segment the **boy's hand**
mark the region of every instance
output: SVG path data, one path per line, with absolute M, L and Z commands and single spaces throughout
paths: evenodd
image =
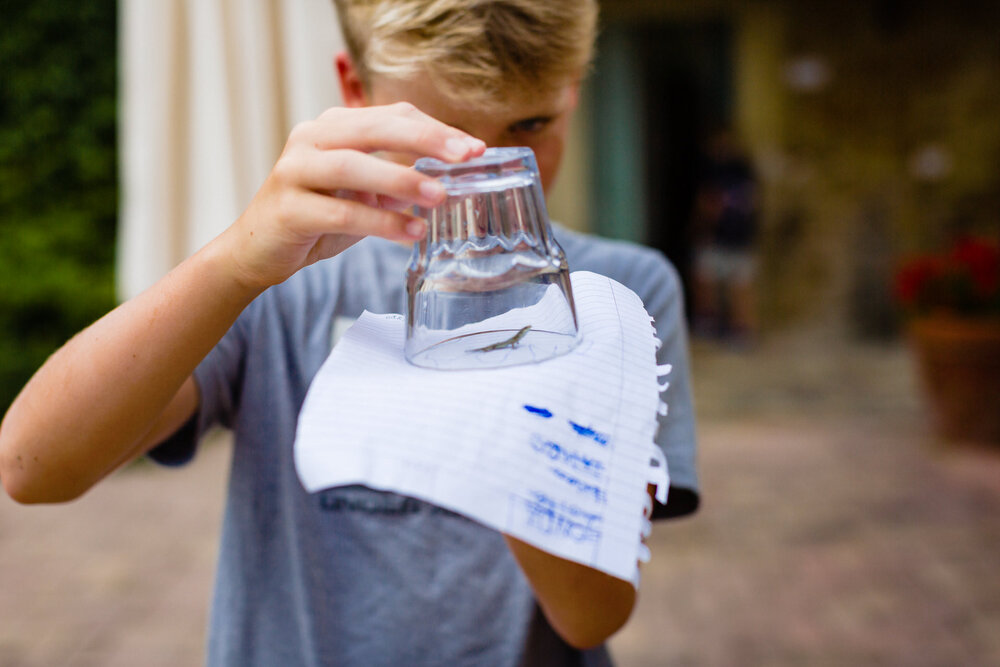
M 379 151 L 416 156 L 428 156 L 455 163 L 483 153 L 485 143 L 430 117 L 406 102 L 380 107 L 330 109 L 315 120 L 300 124 L 293 130 L 278 161 L 247 209 L 219 240 L 225 239 L 240 280 L 258 289 L 282 282 L 307 264 L 336 255 L 367 234 L 394 240 L 413 241 L 424 237 L 425 222 L 401 211 L 414 204 L 429 207 L 439 204 L 446 194 L 439 182 L 410 168 L 370 154 Z

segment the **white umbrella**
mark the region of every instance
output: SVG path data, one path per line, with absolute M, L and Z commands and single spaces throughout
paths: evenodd
M 126 299 L 139 293 L 228 226 L 243 210 L 271 168 L 295 122 L 312 118 L 340 101 L 332 56 L 343 46 L 331 0 L 120 0 L 120 124 L 121 190 L 117 275 L 119 298 Z

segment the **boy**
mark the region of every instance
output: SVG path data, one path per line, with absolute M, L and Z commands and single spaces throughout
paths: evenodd
M 607 665 L 603 642 L 627 620 L 635 601 L 632 585 L 557 558 L 456 515 L 408 498 L 355 486 L 307 495 L 295 475 L 292 452 L 296 419 L 310 382 L 329 352 L 334 319 L 373 312 L 403 312 L 406 246 L 424 234 L 425 223 L 403 212 L 414 204 L 432 206 L 445 196 L 441 186 L 404 165 L 421 155 L 455 162 L 481 154 L 487 145 L 526 145 L 534 148 L 545 188 L 555 178 L 569 119 L 593 42 L 597 3 L 591 1 L 477 0 L 337 0 L 349 51 L 335 60 L 346 104 L 294 129 L 279 160 L 246 211 L 231 227 L 146 292 L 116 309 L 70 341 L 43 366 L 12 405 L 0 430 L 0 477 L 9 494 L 26 503 L 74 499 L 125 462 L 146 453 L 164 464 L 191 459 L 199 436 L 215 422 L 234 429 L 234 453 L 211 622 L 209 665 Z M 677 483 L 670 496 L 689 500 L 673 513 L 694 509 L 693 432 L 680 297 L 674 273 L 656 252 L 557 231 L 572 268 L 601 272 L 635 289 L 656 319 L 663 344 L 659 363 L 672 363 L 671 413 L 659 435 Z

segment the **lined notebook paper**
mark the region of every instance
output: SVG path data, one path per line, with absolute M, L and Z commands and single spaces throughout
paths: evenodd
M 403 358 L 404 316 L 365 313 L 342 337 L 313 381 L 300 414 L 295 446 L 295 463 L 301 482 L 310 493 L 341 485 L 359 484 L 412 496 L 462 514 L 554 554 L 636 583 L 638 561 L 649 557 L 640 537 L 647 523 L 643 515 L 647 483 L 656 484 L 658 499 L 665 503 L 668 482 L 665 458 L 653 440 L 657 426 L 656 414 L 666 409 L 659 392 L 667 387 L 657 380 L 670 369 L 656 366 L 654 328 L 638 296 L 619 283 L 594 273 L 576 272 L 571 276 L 582 340 L 571 353 L 544 362 L 490 370 L 440 371 L 414 367 Z

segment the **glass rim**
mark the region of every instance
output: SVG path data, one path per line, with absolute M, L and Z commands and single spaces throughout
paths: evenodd
M 433 158 L 421 158 L 413 165 L 419 172 L 435 178 L 441 182 L 449 196 L 457 196 L 537 185 L 537 167 L 533 151 L 527 147 L 494 147 L 486 149 L 483 155 L 460 163 L 449 163 Z
M 470 169 L 503 166 L 509 162 L 517 162 L 527 158 L 534 160 L 534 152 L 528 147 L 491 147 L 486 149 L 482 155 L 463 162 L 453 163 L 443 161 L 436 158 L 428 157 L 419 158 L 414 165 L 417 170 L 432 175 L 436 172 L 448 173 Z

